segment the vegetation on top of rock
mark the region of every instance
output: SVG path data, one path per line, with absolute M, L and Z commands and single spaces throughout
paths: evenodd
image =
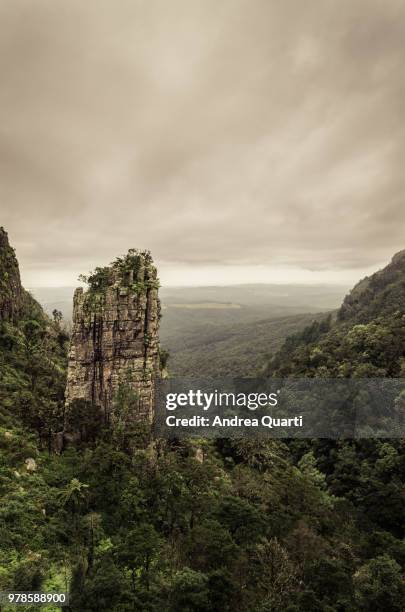
M 117 282 L 124 286 L 129 286 L 134 292 L 140 292 L 146 288 L 151 287 L 158 287 L 158 282 L 156 278 L 149 278 L 150 267 L 153 265 L 153 259 L 149 250 L 130 249 L 126 255 L 122 257 L 118 257 L 108 266 L 100 267 L 96 267 L 94 271 L 86 275 L 81 274 L 77 280 L 87 284 L 92 291 L 101 291 Z
M 87 284 L 91 290 L 96 291 L 101 290 L 108 286 L 112 284 L 112 279 L 111 268 L 107 266 L 103 267 L 96 267 L 95 270 L 87 275 L 80 274 L 78 278 L 79 281 Z

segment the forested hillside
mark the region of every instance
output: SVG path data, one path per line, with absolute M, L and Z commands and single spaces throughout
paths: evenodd
M 48 546 L 50 534 L 46 508 L 54 497 L 45 475 L 45 463 L 52 464 L 50 457 L 57 432 L 63 428 L 63 417 L 67 343 L 68 338 L 60 326 L 61 320 L 57 311 L 52 321 L 45 315 L 37 302 L 21 287 L 18 265 L 14 252 L 8 242 L 7 234 L 0 227 L 0 446 L 1 450 L 0 481 L 1 504 L 0 511 L 0 590 L 38 588 L 42 584 L 50 586 L 57 572 L 49 569 L 50 552 Z
M 334 322 L 328 316 L 322 321 L 313 323 L 301 332 L 288 338 L 279 352 L 267 365 L 267 375 L 278 377 L 405 377 L 405 251 L 400 251 L 386 268 L 359 282 L 345 299 Z M 359 609 L 383 610 L 384 600 L 378 594 L 379 584 L 396 570 L 399 578 L 399 567 L 404 568 L 403 544 L 405 520 L 405 444 L 404 440 L 373 440 L 339 441 L 318 440 L 309 442 L 290 441 L 289 448 L 298 461 L 310 453 L 315 463 L 324 475 L 326 489 L 333 495 L 349 504 L 362 544 L 357 550 L 368 558 L 367 568 L 375 576 L 368 586 L 368 608 L 365 602 Z M 387 594 L 386 609 L 397 609 Z M 354 574 L 353 579 L 364 576 L 361 569 Z M 402 411 L 405 403 L 401 400 L 400 404 Z
M 329 317 L 320 322 L 315 322 L 301 332 L 289 338 L 275 358 L 269 363 L 269 373 L 281 376 L 369 377 L 378 376 L 396 377 L 404 376 L 405 370 L 405 250 L 395 256 L 387 267 L 371 276 L 360 281 L 346 297 L 337 315 L 337 321 L 333 323 Z
M 101 427 L 91 406 L 78 402 L 71 418 L 83 432 L 81 443 L 71 444 L 60 455 L 53 453 L 53 443 L 62 423 L 67 343 L 57 311 L 51 321 L 25 292 L 20 292 L 25 297 L 16 313 L 4 308 L 0 324 L 0 438 L 1 450 L 0 483 L 0 590 L 70 590 L 72 612 L 125 611 L 214 612 L 285 612 L 402 611 L 404 607 L 403 565 L 405 561 L 403 476 L 405 467 L 405 450 L 403 441 L 289 441 L 234 440 L 169 442 L 152 439 L 147 424 Z M 405 314 L 400 267 L 394 278 L 377 286 L 370 279 L 366 302 L 368 307 L 375 301 L 377 311 L 365 316 L 360 297 L 346 299 L 337 322 L 316 323 L 288 341 L 268 368 L 268 373 L 316 376 L 338 371 L 344 363 L 343 375 L 360 374 L 368 362 L 382 374 L 397 375 L 404 354 L 403 329 L 398 322 Z M 130 410 L 133 397 L 124 387 L 116 397 L 115 408 L 123 416 Z M 11 247 L 2 245 L 0 256 L 8 275 L 15 262 Z M 3 271 L 1 290 L 4 304 L 19 286 L 8 283 Z M 314 362 L 311 356 L 318 346 L 323 359 Z M 391 287 L 398 300 L 396 306 L 389 305 Z M 349 302 L 354 314 L 347 313 Z

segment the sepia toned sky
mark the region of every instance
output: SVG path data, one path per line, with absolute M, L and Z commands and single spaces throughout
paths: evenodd
M 74 285 L 79 273 L 104 264 L 131 247 L 150 248 L 166 284 L 213 284 L 249 282 L 351 282 L 385 263 L 404 246 L 405 196 L 405 2 L 394 0 L 160 0 L 0 0 L 0 224 L 5 226 L 18 253 L 25 285 Z

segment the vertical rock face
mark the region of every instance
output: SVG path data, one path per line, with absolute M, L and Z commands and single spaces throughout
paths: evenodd
M 24 307 L 25 296 L 25 292 L 21 284 L 18 262 L 14 253 L 14 249 L 10 246 L 7 233 L 2 226 L 0 228 L 0 321 L 16 321 L 20 317 Z
M 151 419 L 153 414 L 154 380 L 159 374 L 159 341 L 158 334 L 160 311 L 157 274 L 149 253 L 130 250 L 126 257 L 117 259 L 109 267 L 97 268 L 88 278 L 82 277 L 89 285 L 89 290 L 77 289 L 74 296 L 73 327 L 69 357 L 68 375 L 66 396 L 67 408 L 77 399 L 85 400 L 99 407 L 106 422 L 110 420 L 118 390 L 122 384 L 136 392 L 136 404 L 133 419 Z

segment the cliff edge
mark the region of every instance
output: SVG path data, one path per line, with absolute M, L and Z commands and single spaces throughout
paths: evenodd
M 8 235 L 4 228 L 0 226 L 0 321 L 8 321 L 15 322 L 21 317 L 24 307 L 26 299 L 26 293 L 21 284 L 18 262 L 14 250 L 9 243 Z

